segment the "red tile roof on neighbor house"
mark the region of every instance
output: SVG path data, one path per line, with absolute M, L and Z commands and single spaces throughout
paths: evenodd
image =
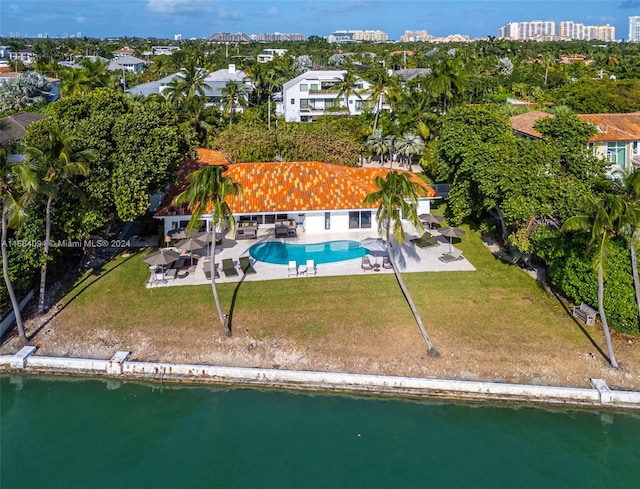
M 591 123 L 597 127 L 598 132 L 590 138 L 590 142 L 623 141 L 629 141 L 640 140 L 640 112 L 632 113 L 600 114 L 580 114 L 576 116 L 583 121 Z M 533 111 L 511 117 L 511 122 L 513 130 L 532 137 L 539 138 L 544 137 L 534 127 L 537 121 L 547 117 L 556 117 L 552 114 L 538 111 Z
M 374 182 L 377 176 L 385 177 L 390 168 L 357 168 L 321 162 L 264 162 L 229 164 L 224 174 L 243 186 L 243 198 L 229 198 L 228 203 L 234 214 L 298 212 L 362 209 L 365 197 L 378 189 Z M 167 194 L 155 216 L 160 217 L 171 215 L 189 215 L 185 207 L 178 209 L 171 205 L 171 200 L 185 186 L 184 182 Z M 434 190 L 411 172 L 406 172 L 411 175 L 411 179 L 424 187 L 424 197 L 434 198 L 438 196 Z
M 229 160 L 227 158 L 221 151 L 203 148 L 197 148 L 196 151 L 198 155 L 198 160 L 209 165 L 213 165 L 226 166 L 230 164 Z

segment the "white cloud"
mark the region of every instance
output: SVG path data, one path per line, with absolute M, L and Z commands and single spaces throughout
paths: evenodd
M 75 20 L 77 24 L 82 24 L 86 22 L 87 18 L 83 16 L 76 16 Z
M 266 13 L 267 15 L 274 16 L 278 14 L 278 9 L 276 6 L 272 6 Z
M 146 8 L 149 12 L 161 14 L 184 14 L 189 12 L 204 11 L 210 11 L 213 2 L 205 0 L 147 0 Z

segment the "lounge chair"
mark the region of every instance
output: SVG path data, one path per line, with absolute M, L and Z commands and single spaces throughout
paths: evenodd
M 388 255 L 386 255 L 383 257 L 382 268 L 387 269 L 393 269 L 393 266 L 390 260 Z
M 373 271 L 374 269 L 373 265 L 371 264 L 370 259 L 368 255 L 366 255 L 362 257 L 361 268 L 365 271 L 370 270 L 368 271 Z
M 298 274 L 298 270 L 296 261 L 289 261 L 288 268 L 288 276 L 297 276 Z
M 254 274 L 257 272 L 256 271 L 251 264 L 250 258 L 251 257 L 245 256 L 239 258 L 239 262 L 241 270 L 242 270 L 244 275 L 250 274 Z
M 314 261 L 315 260 L 309 259 L 306 262 L 306 274 L 309 275 L 315 275 L 317 274 L 317 270 Z
M 453 248 L 450 252 L 442 254 L 438 259 L 443 262 L 446 263 L 463 259 L 462 252 L 462 251 L 456 248 Z
M 226 277 L 238 276 L 239 275 L 233 263 L 233 260 L 229 258 L 222 260 L 222 268 L 224 273 Z
M 209 280 L 211 279 L 211 261 L 205 261 L 203 265 L 203 269 L 206 279 Z M 218 263 L 216 263 L 215 266 L 215 278 L 220 278 L 218 271 Z
M 410 242 L 419 247 L 424 248 L 436 245 L 438 245 L 438 236 L 432 235 L 428 232 L 426 232 L 420 237 L 411 239 Z

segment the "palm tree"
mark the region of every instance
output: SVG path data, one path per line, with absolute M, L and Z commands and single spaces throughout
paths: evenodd
M 546 87 L 548 80 L 548 75 L 550 68 L 556 64 L 557 60 L 556 56 L 554 54 L 550 53 L 546 53 L 542 55 L 541 60 L 543 64 L 545 69 L 545 73 L 544 84 Z
M 357 96 L 357 98 L 362 99 L 361 95 L 359 91 L 360 83 L 357 77 L 351 72 L 347 71 L 341 81 L 336 84 L 334 88 L 338 91 L 337 97 L 338 101 L 343 95 L 345 100 L 345 106 L 346 106 L 348 115 L 351 115 L 349 104 L 349 98 L 353 95 Z
M 205 88 L 209 88 L 206 82 L 205 84 L 206 71 L 190 63 L 186 68 L 182 68 L 177 76 L 168 84 L 163 93 L 172 104 L 177 107 L 181 107 L 186 102 L 191 101 L 194 97 L 198 96 L 204 99 L 205 95 Z
M 598 275 L 598 306 L 612 368 L 618 368 L 613 349 L 611 338 L 604 307 L 604 281 L 606 274 L 609 254 L 611 254 L 610 245 L 611 238 L 617 234 L 621 226 L 621 220 L 627 212 L 626 202 L 620 196 L 607 193 L 600 196 L 587 196 L 583 199 L 582 206 L 584 210 L 583 214 L 574 216 L 566 220 L 561 229 L 563 231 L 573 231 L 582 230 L 591 232 L 590 247 L 596 247 L 593 265 Z
M 404 135 L 396 139 L 396 144 L 395 146 L 399 153 L 403 155 L 406 158 L 406 162 L 410 167 L 411 163 L 411 156 L 422 152 L 425 146 L 423 139 L 419 136 L 414 134 L 404 134 Z
M 381 129 L 376 129 L 367 139 L 366 143 L 370 150 L 375 154 L 379 155 L 381 159 L 379 164 L 384 165 L 384 154 L 389 150 L 388 143 L 388 139 L 383 133 Z
M 20 309 L 9 274 L 9 265 L 7 247 L 8 227 L 18 227 L 26 215 L 26 205 L 36 190 L 37 180 L 28 162 L 16 163 L 10 163 L 5 149 L 0 147 L 0 202 L 2 206 L 1 215 L 1 249 L 3 276 L 15 316 L 16 323 L 20 340 L 25 344 L 28 340 L 25 333 Z
M 235 182 L 228 176 L 223 176 L 221 166 L 206 166 L 189 174 L 187 178 L 189 183 L 186 189 L 173 199 L 173 204 L 178 205 L 185 203 L 190 207 L 192 215 L 188 225 L 189 229 L 194 230 L 199 226 L 201 217 L 207 214 L 211 214 L 212 251 L 211 255 L 212 263 L 211 283 L 214 299 L 221 323 L 226 332 L 227 336 L 231 336 L 231 328 L 223 311 L 215 282 L 215 243 L 216 229 L 222 229 L 232 233 L 235 228 L 235 220 L 226 199 L 232 197 L 242 197 L 242 188 L 240 184 Z
M 88 94 L 91 90 L 91 80 L 88 78 L 87 73 L 84 69 L 72 68 L 68 68 L 61 72 L 61 80 L 60 93 L 64 96 L 79 97 Z
M 380 176 L 376 177 L 375 184 L 380 189 L 366 196 L 364 204 L 379 205 L 376 216 L 378 223 L 378 234 L 386 237 L 387 252 L 399 285 L 406 299 L 428 348 L 428 355 L 434 357 L 440 356 L 431 342 L 420 316 L 400 274 L 391 247 L 391 236 L 399 246 L 404 243 L 405 239 L 402 217 L 410 221 L 417 229 L 421 229 L 422 225 L 417 214 L 417 198 L 425 193 L 423 187 L 410 179 L 409 173 L 404 172 L 390 171 L 384 179 Z
M 89 172 L 88 163 L 97 157 L 97 152 L 94 148 L 84 149 L 79 149 L 80 141 L 76 136 L 66 133 L 55 123 L 50 127 L 46 143 L 40 148 L 33 146 L 27 147 L 25 151 L 31 162 L 36 166 L 41 180 L 40 185 L 40 191 L 47 197 L 45 212 L 45 238 L 43 250 L 43 263 L 41 267 L 40 291 L 38 311 L 42 314 L 45 310 L 45 300 L 47 267 L 51 230 L 51 209 L 53 201 L 57 198 L 60 186 L 63 182 L 71 182 L 74 177 L 79 175 L 87 176 Z
M 369 81 L 371 82 L 370 93 L 371 91 L 370 99 L 375 103 L 374 108 L 375 116 L 373 129 L 374 133 L 376 131 L 380 112 L 385 99 L 388 103 L 392 103 L 397 97 L 398 92 L 397 79 L 390 76 L 386 70 L 375 70 L 369 76 Z
M 247 90 L 243 84 L 233 81 L 229 81 L 222 90 L 222 106 L 223 112 L 229 114 L 229 125 L 231 128 L 234 113 L 235 113 L 237 107 L 246 105 L 246 101 L 245 97 Z
M 450 58 L 442 61 L 434 66 L 427 85 L 429 90 L 441 103 L 441 113 L 445 114 L 450 106 L 451 102 L 466 92 L 469 86 L 469 73 L 465 67 L 463 61 L 459 58 Z

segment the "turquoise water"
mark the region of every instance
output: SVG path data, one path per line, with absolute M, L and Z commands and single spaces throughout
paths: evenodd
M 637 487 L 640 479 L 640 419 L 639 415 L 580 411 L 564 411 L 460 404 L 373 397 L 302 393 L 273 390 L 232 389 L 128 383 L 3 375 L 0 379 L 0 485 L 1 489 L 26 488 L 344 488 L 628 488 Z
M 316 264 L 329 263 L 359 258 L 367 254 L 367 250 L 361 247 L 358 241 L 342 240 L 337 240 L 328 242 L 308 244 L 301 244 L 287 243 L 272 241 L 255 244 L 249 250 L 250 255 L 255 259 L 261 261 L 274 264 L 287 264 L 291 261 L 296 261 L 297 265 L 306 264 L 306 260 L 313 259 Z

